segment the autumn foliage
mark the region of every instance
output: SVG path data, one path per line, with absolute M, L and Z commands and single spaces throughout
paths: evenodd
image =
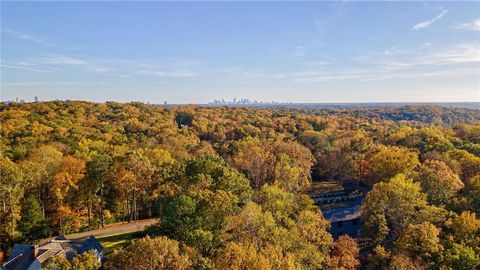
M 480 211 L 480 127 L 478 110 L 419 106 L 391 108 L 322 109 L 314 108 L 246 108 L 190 106 L 159 106 L 137 103 L 55 101 L 49 102 L 0 104 L 0 235 L 2 252 L 8 255 L 13 243 L 28 242 L 57 234 L 91 230 L 113 222 L 159 217 L 160 222 L 148 230 L 149 237 L 138 240 L 109 256 L 105 265 L 106 269 L 358 269 L 362 260 L 366 269 L 475 269 L 480 267 L 480 229 L 478 218 Z M 337 181 L 352 180 L 366 193 L 362 206 L 363 235 L 361 251 L 355 240 L 344 235 L 334 240 L 328 231 L 330 224 L 305 192 L 312 182 L 325 179 Z

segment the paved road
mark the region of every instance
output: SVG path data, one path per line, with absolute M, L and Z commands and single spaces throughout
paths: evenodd
M 104 228 L 97 229 L 89 231 L 71 234 L 64 236 L 68 239 L 79 239 L 87 237 L 93 235 L 98 238 L 99 237 L 116 234 L 124 233 L 129 232 L 142 231 L 148 226 L 158 222 L 158 219 L 144 219 L 146 220 L 141 220 L 129 223 L 125 222 L 126 223 L 117 223 L 108 225 Z M 51 238 L 44 239 L 40 242 L 45 242 L 54 238 Z

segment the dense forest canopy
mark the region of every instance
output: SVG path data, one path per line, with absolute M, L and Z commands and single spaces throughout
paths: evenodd
M 480 110 L 424 106 L 336 109 L 253 108 L 186 106 L 157 106 L 138 103 L 54 101 L 50 102 L 0 104 L 1 137 L 0 184 L 0 233 L 2 249 L 7 255 L 13 243 L 29 242 L 57 234 L 84 231 L 119 221 L 130 221 L 150 217 L 160 217 L 159 223 L 149 229 L 149 236 L 135 241 L 128 247 L 116 251 L 107 258 L 106 269 L 230 269 L 356 269 L 360 265 L 366 269 L 474 269 L 480 267 L 480 172 Z M 362 205 L 363 239 L 354 239 L 344 235 L 334 240 L 328 231 L 329 223 L 305 192 L 313 181 L 326 180 L 352 180 L 369 190 Z

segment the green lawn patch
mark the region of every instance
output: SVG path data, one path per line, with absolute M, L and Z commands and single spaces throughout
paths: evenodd
M 123 233 L 105 236 L 99 237 L 97 238 L 103 246 L 105 248 L 104 253 L 107 255 L 113 252 L 113 250 L 123 247 L 127 246 L 132 240 L 145 236 L 145 234 L 141 232 L 125 232 L 127 233 Z

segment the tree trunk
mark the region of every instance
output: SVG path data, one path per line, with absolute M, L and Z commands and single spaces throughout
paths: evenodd
M 40 203 L 43 217 L 45 217 L 44 202 L 43 204 L 42 195 L 42 187 L 40 186 L 38 190 L 38 200 Z
M 134 215 L 133 219 L 136 220 L 138 219 L 138 211 L 137 209 L 136 194 L 134 190 L 133 195 L 133 215 Z
M 135 194 L 136 193 L 132 192 L 132 196 L 130 209 L 129 214 L 129 222 L 132 222 L 133 221 L 134 209 L 134 202 Z
M 103 192 L 104 184 L 103 177 L 101 181 L 100 194 L 100 207 L 101 223 L 101 227 L 104 228 L 105 224 L 104 217 L 104 213 L 103 196 Z
M 88 194 L 86 198 L 88 213 L 88 224 L 89 230 L 93 229 L 90 227 L 92 226 L 91 219 L 91 204 Z
M 12 239 L 15 239 L 15 220 L 14 208 L 13 201 L 13 191 L 10 189 L 9 195 L 10 199 L 10 211 L 12 219 L 11 230 L 12 230 L 11 233 Z
M 148 217 L 151 218 L 152 216 L 152 203 L 149 199 L 147 202 L 148 208 Z
M 43 185 L 41 185 L 40 188 L 39 200 L 41 205 L 42 210 L 42 214 L 45 219 L 45 201 L 44 197 L 45 197 Z
M 128 198 L 127 198 L 123 200 L 125 201 L 124 202 L 123 204 L 124 208 L 124 212 L 123 221 L 126 221 L 128 217 L 129 213 L 129 205 Z

